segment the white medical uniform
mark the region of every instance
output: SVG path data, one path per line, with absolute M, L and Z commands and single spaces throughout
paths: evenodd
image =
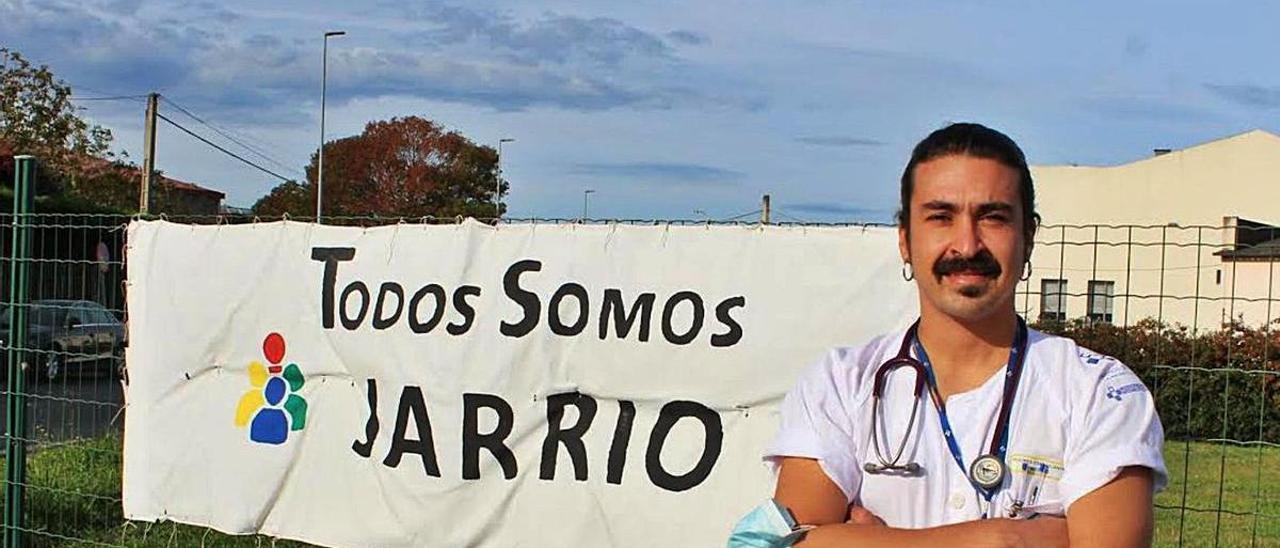
M 863 347 L 835 348 L 801 377 L 781 407 L 781 428 L 764 456 L 775 472 L 781 456 L 815 458 L 831 480 L 842 490 L 850 502 L 857 502 L 894 527 L 922 528 L 980 519 L 986 504 L 967 478 L 967 467 L 989 449 L 1001 402 L 1007 363 L 978 388 L 949 396 L 945 407 L 966 467 L 962 472 L 948 449 L 936 409 L 926 390 L 918 402 L 913 397 L 914 371 L 902 367 L 889 374 L 876 427 L 880 429 L 880 448 L 890 460 L 906 431 L 913 404 L 920 407 L 901 463 L 918 462 L 924 469 L 920 476 L 864 473 L 863 463 L 879 463 L 870 438 L 873 378 L 880 365 L 898 354 L 905 330 L 875 338 Z M 1162 455 L 1163 432 L 1151 395 L 1136 375 L 1118 360 L 1081 348 L 1072 340 L 1029 330 L 1027 355 L 1011 414 L 1006 463 L 1010 472 L 992 499 L 991 517 L 1026 517 L 1032 513 L 1063 515 L 1074 501 L 1115 478 L 1124 466 L 1143 466 L 1152 469 L 1157 492 L 1168 482 Z

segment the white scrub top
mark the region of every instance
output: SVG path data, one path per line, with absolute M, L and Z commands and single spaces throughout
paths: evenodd
M 947 398 L 947 414 L 966 466 L 962 472 L 948 449 L 936 409 L 926 391 L 917 403 L 913 397 L 914 371 L 902 367 L 889 374 L 880 409 L 880 447 L 886 458 L 892 459 L 906 430 L 913 405 L 920 406 L 901 464 L 917 461 L 924 469 L 918 476 L 865 473 L 863 463 L 879 463 L 870 438 L 873 378 L 880 365 L 898 354 L 906 329 L 872 339 L 866 346 L 836 348 L 803 374 L 781 406 L 781 428 L 763 457 L 775 472 L 780 456 L 813 458 L 847 497 L 880 517 L 890 526 L 906 528 L 929 527 L 980 519 L 987 504 L 967 479 L 968 465 L 989 449 L 1001 402 L 1006 364 L 979 387 Z M 1150 392 L 1130 369 L 1117 360 L 1080 347 L 1072 340 L 1029 330 L 1027 355 L 1011 414 L 1006 464 L 1010 472 L 992 499 L 990 517 L 1026 517 L 1033 513 L 1063 515 L 1075 500 L 1114 479 L 1124 466 L 1143 466 L 1152 469 L 1157 492 L 1168 482 L 1162 455 L 1163 430 Z

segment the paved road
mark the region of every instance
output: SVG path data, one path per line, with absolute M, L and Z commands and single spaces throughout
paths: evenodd
M 50 443 L 100 436 L 112 431 L 121 432 L 123 425 L 123 396 L 121 384 L 116 377 L 98 377 L 70 378 L 50 383 L 42 382 L 29 387 L 27 414 L 29 421 L 27 438 L 34 440 L 37 446 Z M 0 427 L 7 422 L 7 405 L 0 403 Z

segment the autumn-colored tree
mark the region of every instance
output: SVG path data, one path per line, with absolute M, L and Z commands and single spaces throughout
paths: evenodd
M 381 216 L 414 218 L 428 216 L 444 217 L 467 216 L 490 219 L 501 215 L 494 198 L 498 181 L 496 149 L 478 145 L 459 133 L 446 130 L 435 122 L 415 116 L 368 123 L 362 134 L 325 143 L 324 216 Z M 307 185 L 287 182 L 276 187 L 253 207 L 255 214 L 309 216 L 314 215 L 316 167 L 317 158 L 314 154 L 307 170 Z

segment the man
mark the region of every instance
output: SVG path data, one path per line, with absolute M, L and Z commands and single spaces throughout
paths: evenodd
M 902 176 L 899 245 L 905 279 L 914 280 L 919 293 L 920 317 L 916 327 L 879 337 L 860 347 L 836 349 L 802 377 L 782 405 L 782 427 L 764 458 L 778 474 L 774 500 L 789 511 L 798 524 L 814 525 L 798 546 L 894 546 L 1148 546 L 1152 540 L 1153 494 L 1167 482 L 1162 456 L 1163 432 L 1150 395 L 1132 371 L 1114 359 L 1078 347 L 1073 341 L 1026 329 L 1014 307 L 1015 285 L 1030 274 L 1030 258 L 1039 217 L 1034 208 L 1034 189 L 1023 151 L 1006 135 L 980 125 L 963 123 L 937 130 L 917 145 Z M 884 373 L 879 399 L 873 394 L 881 365 L 897 357 L 911 358 Z M 917 393 L 916 372 L 923 373 L 923 389 Z

